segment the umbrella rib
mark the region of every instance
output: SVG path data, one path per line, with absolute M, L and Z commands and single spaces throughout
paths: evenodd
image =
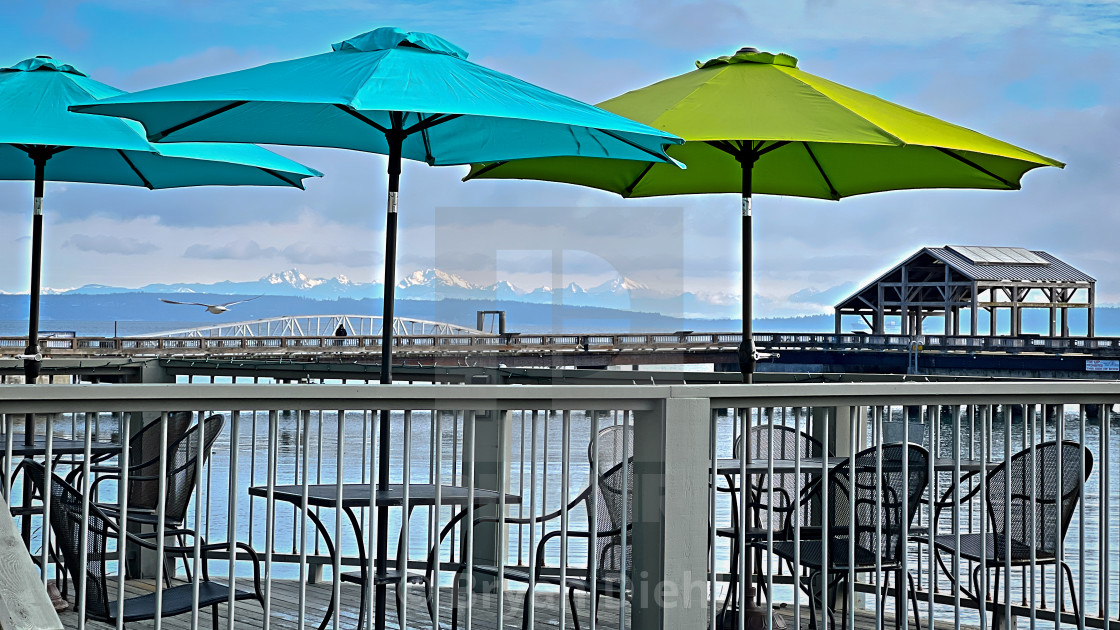
M 154 191 L 154 187 L 151 183 L 140 171 L 132 161 L 125 153 L 123 150 L 117 149 L 118 153 L 130 168 L 140 179 L 143 183 L 145 187 Z
M 421 132 L 443 123 L 453 120 L 462 116 L 461 114 L 439 114 L 425 119 L 421 119 L 418 123 L 404 130 L 405 135 L 410 135 L 419 131 Z
M 262 171 L 279 179 L 285 183 L 303 190 L 305 190 L 303 183 L 298 178 L 294 181 L 284 176 L 279 172 L 272 169 L 261 167 L 257 167 Z
M 738 157 L 740 154 L 740 150 L 734 146 L 731 142 L 724 140 L 716 140 L 712 141 L 704 141 L 708 144 L 734 157 Z
M 470 173 L 463 177 L 462 181 L 467 181 L 478 178 L 480 176 L 494 169 L 507 163 L 509 161 L 499 161 L 486 164 L 478 168 L 473 175 Z
M 234 101 L 213 111 L 206 113 L 153 134 L 148 136 L 151 141 L 158 141 L 177 131 L 187 127 L 224 113 L 247 103 L 249 101 Z
M 934 147 L 939 151 L 969 166 L 994 179 L 1000 182 L 1012 190 L 1019 190 L 1022 186 L 1015 182 L 1011 182 L 1006 179 L 995 174 L 976 163 L 950 150 L 943 147 Z
M 656 158 L 660 162 L 665 162 L 665 156 L 656 152 L 641 146 L 609 130 L 598 128 L 597 130 L 604 134 L 642 151 Z
M 803 145 L 830 191 L 831 195 L 834 200 L 840 200 L 840 195 L 833 185 L 830 179 L 824 170 L 817 157 L 807 142 L 800 143 Z
M 365 123 L 373 127 L 384 134 L 388 134 L 390 130 L 351 108 L 341 104 L 336 103 L 335 107 Z
M 622 196 L 625 198 L 631 195 L 636 187 L 647 174 L 648 174 L 655 164 L 654 162 L 648 162 L 641 174 L 630 183 L 624 190 Z
M 761 148 L 754 149 L 756 156 L 759 157 L 777 149 L 787 145 L 790 141 L 776 141 L 769 146 L 763 147 L 764 141 L 762 141 L 759 146 Z

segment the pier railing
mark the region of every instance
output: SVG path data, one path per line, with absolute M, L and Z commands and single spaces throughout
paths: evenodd
M 53 337 L 42 341 L 44 352 L 55 357 L 95 356 L 131 356 L 294 355 L 315 353 L 366 354 L 380 352 L 381 337 L 372 333 L 355 332 L 343 338 L 315 331 L 304 334 L 293 330 L 207 336 Z M 455 334 L 437 331 L 418 335 L 413 330 L 394 337 L 395 354 L 425 356 L 435 353 L 447 355 L 541 352 L 578 352 L 675 351 L 702 352 L 737 350 L 742 337 L 740 333 L 710 332 L 555 334 L 523 333 L 487 334 Z M 1062 354 L 1067 353 L 1120 358 L 1120 337 L 1049 337 L 1037 335 L 1007 336 L 900 335 L 894 334 L 754 333 L 755 345 L 766 351 L 800 350 L 912 352 L 915 342 L 926 352 L 966 353 L 973 352 Z M 26 346 L 26 337 L 0 337 L 0 350 L 7 348 L 15 352 Z
M 74 603 L 90 588 L 92 571 L 105 570 L 113 601 L 146 592 L 162 594 L 202 576 L 252 592 L 254 568 L 261 572 L 263 602 L 231 600 L 220 605 L 218 627 L 354 627 L 387 616 L 392 626 L 434 628 L 432 616 L 467 627 L 546 626 L 606 628 L 779 628 L 782 623 L 805 625 L 811 604 L 826 601 L 831 614 L 816 612 L 816 624 L 883 627 L 915 606 L 894 610 L 913 593 L 923 627 L 1010 626 L 1017 620 L 1075 627 L 1120 627 L 1120 566 L 1111 559 L 1120 547 L 1113 406 L 1120 404 L 1120 384 L 1020 383 L 757 385 L 753 386 L 219 385 L 4 386 L 0 401 L 4 493 L 27 524 L 31 550 L 44 568 L 44 582 L 69 574 L 68 597 Z M 26 413 L 44 440 L 38 452 L 88 500 L 94 489 L 110 518 L 128 518 L 129 474 L 100 481 L 91 457 L 105 442 L 119 444 L 145 424 L 179 410 L 225 417 L 208 458 L 198 461 L 193 497 L 182 526 L 201 537 L 171 534 L 161 502 L 151 538 L 162 549 L 189 547 L 174 554 L 145 553 L 119 536 L 108 540 L 104 566 L 66 567 L 57 563 L 58 533 L 40 501 L 23 502 L 26 475 L 16 475 Z M 895 506 L 884 489 L 893 464 L 882 456 L 884 445 L 909 441 L 928 452 L 925 491 L 916 496 L 915 517 L 871 536 L 901 536 L 901 556 L 876 559 L 880 568 L 895 561 L 912 582 L 872 570 L 852 575 L 835 558 L 865 553 L 855 522 L 819 508 L 809 520 L 780 518 L 783 495 L 801 506 L 850 504 L 848 513 L 871 510 L 877 523 Z M 1077 498 L 1064 532 L 1049 526 L 1047 467 L 1018 488 L 1000 482 L 998 470 L 1021 452 L 1039 452 L 1059 438 L 1088 449 L 1078 452 L 1073 485 Z M 989 572 L 953 552 L 974 533 L 996 542 L 1005 529 L 988 508 L 1006 490 L 1028 524 L 1040 522 L 1026 556 L 999 557 L 1009 545 L 981 542 L 980 554 L 994 553 Z M 816 483 L 853 453 L 874 448 L 876 492 L 870 504 L 859 492 L 829 498 L 830 484 Z M 814 437 L 835 457 L 797 457 L 775 449 L 734 460 L 739 437 L 773 440 L 780 426 Z M 826 598 L 804 570 L 823 531 L 830 534 L 823 552 L 831 583 Z M 204 589 L 194 590 L 190 627 L 210 624 Z M 622 434 L 612 455 L 630 474 L 612 475 L 601 441 Z M 213 551 L 203 541 L 238 541 L 258 554 Z M 630 504 L 575 500 L 586 489 L 594 496 L 621 492 Z M 64 613 L 67 625 L 95 627 L 92 615 Z M 720 491 L 750 478 L 753 493 Z M 802 481 L 791 490 L 777 480 L 784 474 Z M 375 482 L 384 479 L 392 488 L 381 500 Z M 208 440 L 202 429 L 192 435 L 201 448 Z M 166 452 L 169 437 L 161 431 L 159 452 Z M 82 549 L 95 543 L 83 529 Z M 378 611 L 380 588 L 388 602 Z

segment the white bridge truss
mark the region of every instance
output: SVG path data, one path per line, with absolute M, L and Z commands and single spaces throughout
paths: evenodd
M 172 337 L 192 337 L 203 338 L 228 337 L 331 337 L 340 324 L 345 327 L 348 335 L 373 336 L 382 334 L 383 318 L 379 316 L 363 315 L 304 315 L 300 316 L 285 316 L 144 334 L 129 336 L 149 338 Z M 393 334 L 399 336 L 436 336 L 481 335 L 484 331 L 447 323 L 399 317 L 394 319 Z

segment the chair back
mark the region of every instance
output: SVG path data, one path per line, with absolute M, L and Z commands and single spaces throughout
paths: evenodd
M 598 477 L 598 492 L 588 493 L 587 514 L 591 514 L 590 500 L 596 502 L 596 521 L 593 525 L 598 535 L 595 548 L 597 567 L 597 577 L 601 580 L 619 582 L 624 566 L 628 572 L 632 566 L 632 503 L 634 478 L 633 471 L 633 429 L 625 425 L 615 425 L 600 430 L 596 441 L 589 446 L 589 459 L 593 471 Z
M 183 522 L 196 484 L 197 462 L 200 450 L 203 456 L 203 464 L 207 461 L 214 442 L 224 426 L 224 415 L 212 415 L 192 427 L 175 442 L 168 445 L 168 461 L 166 467 L 165 521 L 170 524 L 179 524 Z M 199 426 L 203 427 L 204 433 L 201 448 L 198 434 Z
M 163 452 L 160 448 L 161 434 L 161 418 L 146 425 L 129 439 L 129 475 L 135 477 L 145 477 L 145 479 L 135 479 L 129 481 L 128 498 L 129 508 L 150 511 L 157 510 L 159 497 L 158 491 L 159 487 L 158 479 L 160 462 Z M 168 447 L 178 442 L 191 425 L 193 414 L 188 411 L 170 412 L 167 417 L 167 441 Z
M 760 476 L 755 486 L 755 515 L 757 527 L 775 530 L 794 527 L 795 523 L 802 526 L 819 525 L 820 502 L 799 502 L 798 497 L 811 488 L 816 478 L 813 472 L 807 469 L 800 475 L 792 473 L 775 473 L 772 477 Z M 826 450 L 820 441 L 791 425 L 754 425 L 750 430 L 750 455 L 754 462 L 765 462 L 772 452 L 774 460 L 789 460 L 825 457 Z M 735 456 L 742 457 L 742 435 L 735 443 Z M 773 500 L 771 503 L 769 491 L 773 487 Z
M 989 518 L 994 536 L 996 558 L 1006 558 L 1009 542 L 1012 559 L 1028 557 L 1033 546 L 1037 557 L 1054 558 L 1062 542 L 1081 496 L 1081 473 L 1087 481 L 1092 469 L 1093 458 L 1088 448 L 1071 441 L 1049 441 L 1023 450 L 989 473 L 987 497 Z M 1011 498 L 1008 504 L 1008 490 Z
M 108 538 L 115 537 L 115 529 L 96 506 L 89 505 L 86 562 L 82 561 L 81 550 L 83 495 L 58 475 L 52 474 L 50 497 L 46 495 L 46 470 L 42 463 L 27 458 L 20 464 L 34 488 L 36 493 L 44 502 L 50 501 L 50 525 L 54 532 L 54 541 L 75 584 L 79 583 L 79 571 L 82 566 L 86 566 L 85 610 L 90 617 L 104 621 L 110 621 L 108 594 L 106 586 L 106 559 Z
M 929 453 L 922 446 L 911 443 L 881 445 L 881 461 L 878 447 L 867 448 L 834 468 L 829 473 L 830 538 L 839 549 L 847 548 L 854 529 L 855 564 L 862 564 L 879 556 L 883 564 L 900 563 L 906 548 L 906 529 L 913 520 L 928 481 Z M 846 557 L 833 558 L 833 566 L 844 564 Z M 905 476 L 903 469 L 904 459 L 906 463 Z

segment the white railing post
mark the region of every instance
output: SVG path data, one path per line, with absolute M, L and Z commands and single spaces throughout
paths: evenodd
M 634 629 L 704 628 L 707 620 L 707 522 L 695 515 L 706 514 L 708 507 L 710 404 L 708 398 L 664 398 L 652 411 L 639 411 L 634 414 L 634 468 L 632 548 L 633 552 L 631 618 Z
M 464 474 L 472 464 L 476 488 L 505 493 L 509 491 L 511 458 L 512 414 L 507 410 L 490 410 L 475 413 L 474 445 L 464 445 L 462 467 Z M 493 522 L 483 522 L 473 529 L 473 557 L 476 564 L 497 567 L 504 563 L 507 540 L 507 532 L 504 524 Z M 480 573 L 474 577 L 473 587 L 475 593 L 496 593 L 498 586 L 496 578 L 484 573 Z M 498 518 L 497 504 L 476 507 L 475 518 L 489 517 Z

